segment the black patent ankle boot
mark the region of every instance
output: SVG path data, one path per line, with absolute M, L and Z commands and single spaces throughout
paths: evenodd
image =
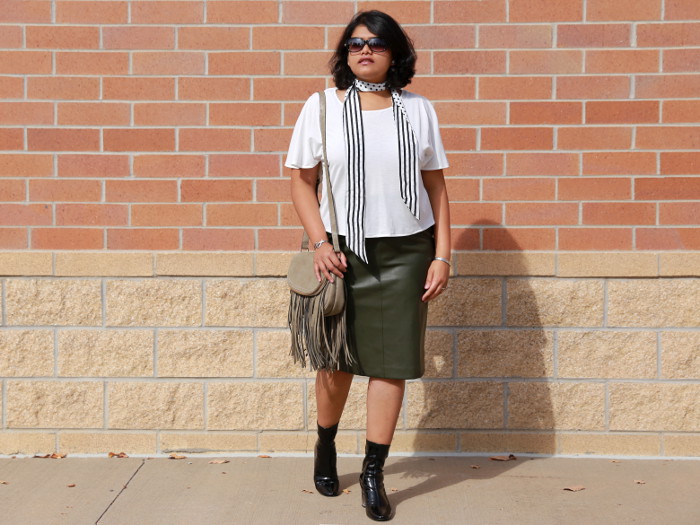
M 318 430 L 318 438 L 315 446 L 314 457 L 314 481 L 317 491 L 324 496 L 330 497 L 337 496 L 339 492 L 339 483 L 336 466 L 336 449 L 334 440 L 338 429 L 338 424 L 328 428 L 324 428 L 317 424 Z
M 384 482 L 383 467 L 389 451 L 389 445 L 378 444 L 370 441 L 366 441 L 366 454 L 363 464 L 362 474 L 360 476 L 360 485 L 362 492 L 363 507 L 365 507 L 367 516 L 373 520 L 378 521 L 386 521 L 391 520 L 394 516 L 393 510 L 387 497 L 384 486 Z

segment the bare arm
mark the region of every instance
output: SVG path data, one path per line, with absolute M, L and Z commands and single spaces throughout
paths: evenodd
M 292 201 L 302 224 L 312 243 L 322 240 L 328 241 L 328 237 L 320 215 L 319 205 L 316 192 L 316 185 L 320 164 L 313 168 L 297 169 L 292 169 L 291 182 L 291 191 Z M 342 253 L 335 254 L 331 242 L 327 242 L 314 252 L 314 260 L 317 279 L 321 280 L 321 274 L 325 275 L 328 280 L 333 282 L 333 274 L 341 278 L 347 267 L 346 256 Z
M 448 196 L 442 169 L 432 171 L 422 171 L 423 182 L 429 197 L 435 221 L 435 231 L 436 249 L 435 256 L 450 260 L 451 250 L 450 217 Z M 435 298 L 446 288 L 450 273 L 450 266 L 441 260 L 434 260 L 430 266 L 426 280 L 425 287 L 426 291 L 422 298 L 424 302 Z

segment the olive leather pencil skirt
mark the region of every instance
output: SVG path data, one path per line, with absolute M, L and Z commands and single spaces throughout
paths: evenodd
M 367 264 L 348 249 L 343 236 L 339 237 L 341 250 L 345 253 L 348 263 L 348 269 L 345 276 L 347 298 L 346 305 L 349 343 L 355 362 L 351 364 L 341 361 L 339 367 L 341 371 L 364 376 L 391 379 L 412 379 L 421 377 L 424 373 L 424 345 L 428 306 L 421 299 L 428 270 L 435 254 L 433 227 L 413 235 L 397 237 L 366 238 Z

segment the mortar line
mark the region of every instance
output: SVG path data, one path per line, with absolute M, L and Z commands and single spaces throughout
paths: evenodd
M 145 458 L 141 460 L 141 463 L 114 498 L 105 509 L 95 522 L 95 525 L 97 525 L 107 512 L 120 496 L 127 488 L 131 481 L 145 464 L 146 459 Z

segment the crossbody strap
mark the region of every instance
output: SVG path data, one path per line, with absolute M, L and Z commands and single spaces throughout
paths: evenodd
M 336 253 L 340 251 L 338 236 L 337 220 L 335 206 L 333 197 L 327 156 L 326 135 L 326 98 L 324 90 L 319 92 L 320 112 L 320 125 L 322 141 L 322 164 L 321 168 L 325 183 L 325 191 L 322 197 L 327 199 L 331 223 L 331 232 L 333 248 Z M 301 250 L 308 250 L 309 237 L 304 229 L 302 239 Z

